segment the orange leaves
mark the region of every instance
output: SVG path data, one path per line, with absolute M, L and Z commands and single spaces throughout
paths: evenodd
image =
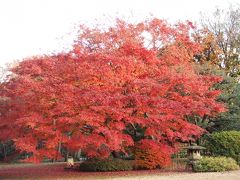
M 220 68 L 222 60 L 220 57 L 221 53 L 222 55 L 222 51 L 220 48 L 218 44 L 218 39 L 214 36 L 215 35 L 207 30 L 206 31 L 200 32 L 198 34 L 195 38 L 197 39 L 195 40 L 201 42 L 201 46 L 202 50 L 199 57 L 198 61 L 203 64 L 207 62 L 211 62 L 210 63 L 215 65 Z
M 137 168 L 144 169 L 151 169 L 162 168 L 170 164 L 171 160 L 169 154 L 170 156 L 170 152 L 169 152 L 166 147 L 157 145 L 153 140 L 143 140 L 136 146 L 135 153 L 135 165 Z

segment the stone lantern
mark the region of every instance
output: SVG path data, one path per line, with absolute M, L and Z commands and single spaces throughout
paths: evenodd
M 68 169 L 75 167 L 74 166 L 74 160 L 72 156 L 68 156 L 67 159 L 67 167 L 64 168 Z
M 198 160 L 202 158 L 200 152 L 201 150 L 205 150 L 207 148 L 200 146 L 199 146 L 195 144 L 191 145 L 187 147 L 184 148 L 187 149 L 187 155 L 188 161 L 186 167 L 186 169 L 192 169 L 192 171 L 194 167 Z

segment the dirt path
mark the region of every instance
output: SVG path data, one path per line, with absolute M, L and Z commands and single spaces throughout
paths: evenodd
M 166 172 L 157 170 L 147 171 L 133 171 L 111 172 L 84 172 L 64 170 L 65 164 L 61 163 L 55 163 L 53 164 L 45 164 L 33 165 L 29 164 L 25 165 L 26 164 L 6 165 L 0 165 L 0 179 L 8 180 L 50 180 L 48 179 L 55 180 L 240 180 L 240 170 L 236 171 L 227 172 L 219 173 L 203 173 L 181 172 L 176 172 L 170 171 Z
M 114 180 L 240 180 L 240 170 L 236 171 L 226 172 L 221 173 L 217 172 L 217 173 L 180 173 L 166 174 L 152 175 L 140 176 L 130 177 L 126 177 L 120 178 L 122 177 L 116 178 L 111 178 Z

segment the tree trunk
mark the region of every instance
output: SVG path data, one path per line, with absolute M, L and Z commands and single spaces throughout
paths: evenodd
M 112 154 L 114 158 L 119 158 L 120 160 L 121 157 L 119 152 L 113 151 Z

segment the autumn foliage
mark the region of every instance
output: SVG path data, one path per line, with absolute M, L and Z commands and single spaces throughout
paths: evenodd
M 137 144 L 135 147 L 135 153 L 134 151 L 135 157 L 135 165 L 137 169 L 151 169 L 162 168 L 170 164 L 170 154 L 167 147 L 160 147 L 155 143 L 153 143 L 153 141 L 146 140 L 142 140 L 141 143 Z
M 206 115 L 212 116 L 225 110 L 223 105 L 215 101 L 220 92 L 210 89 L 212 85 L 220 81 L 219 77 L 201 75 L 195 72 L 192 62 L 195 54 L 201 51 L 200 43 L 194 42 L 190 32 L 193 27 L 190 22 L 171 25 L 162 20 L 155 19 L 136 24 L 130 24 L 117 19 L 115 26 L 108 28 L 89 28 L 81 25 L 78 37 L 71 52 L 54 55 L 35 57 L 24 60 L 11 70 L 13 74 L 9 78 L 9 80 L 1 84 L 0 96 L 4 99 L 5 103 L 1 103 L 0 132 L 0 140 L 13 139 L 17 148 L 24 152 L 28 152 L 32 154 L 28 160 L 37 162 L 45 158 L 60 158 L 59 149 L 64 148 L 73 151 L 81 149 L 90 157 L 108 157 L 111 152 L 125 152 L 126 148 L 134 145 L 133 137 L 136 132 L 136 125 L 145 130 L 138 142 L 143 146 L 148 142 L 145 148 L 153 147 L 154 151 L 164 152 L 167 160 L 171 153 L 175 152 L 178 142 L 187 141 L 193 141 L 203 133 L 203 129 L 186 121 L 186 116 L 197 115 L 201 116 Z M 166 162 L 159 159 L 162 166 Z
M 201 52 L 195 57 L 197 57 L 197 61 L 201 64 L 208 63 L 217 67 L 222 67 L 222 54 L 221 56 L 222 51 L 219 46 L 217 42 L 218 40 L 214 35 L 214 34 L 207 30 L 199 30 L 195 35 L 194 37 L 197 42 L 201 45 Z

